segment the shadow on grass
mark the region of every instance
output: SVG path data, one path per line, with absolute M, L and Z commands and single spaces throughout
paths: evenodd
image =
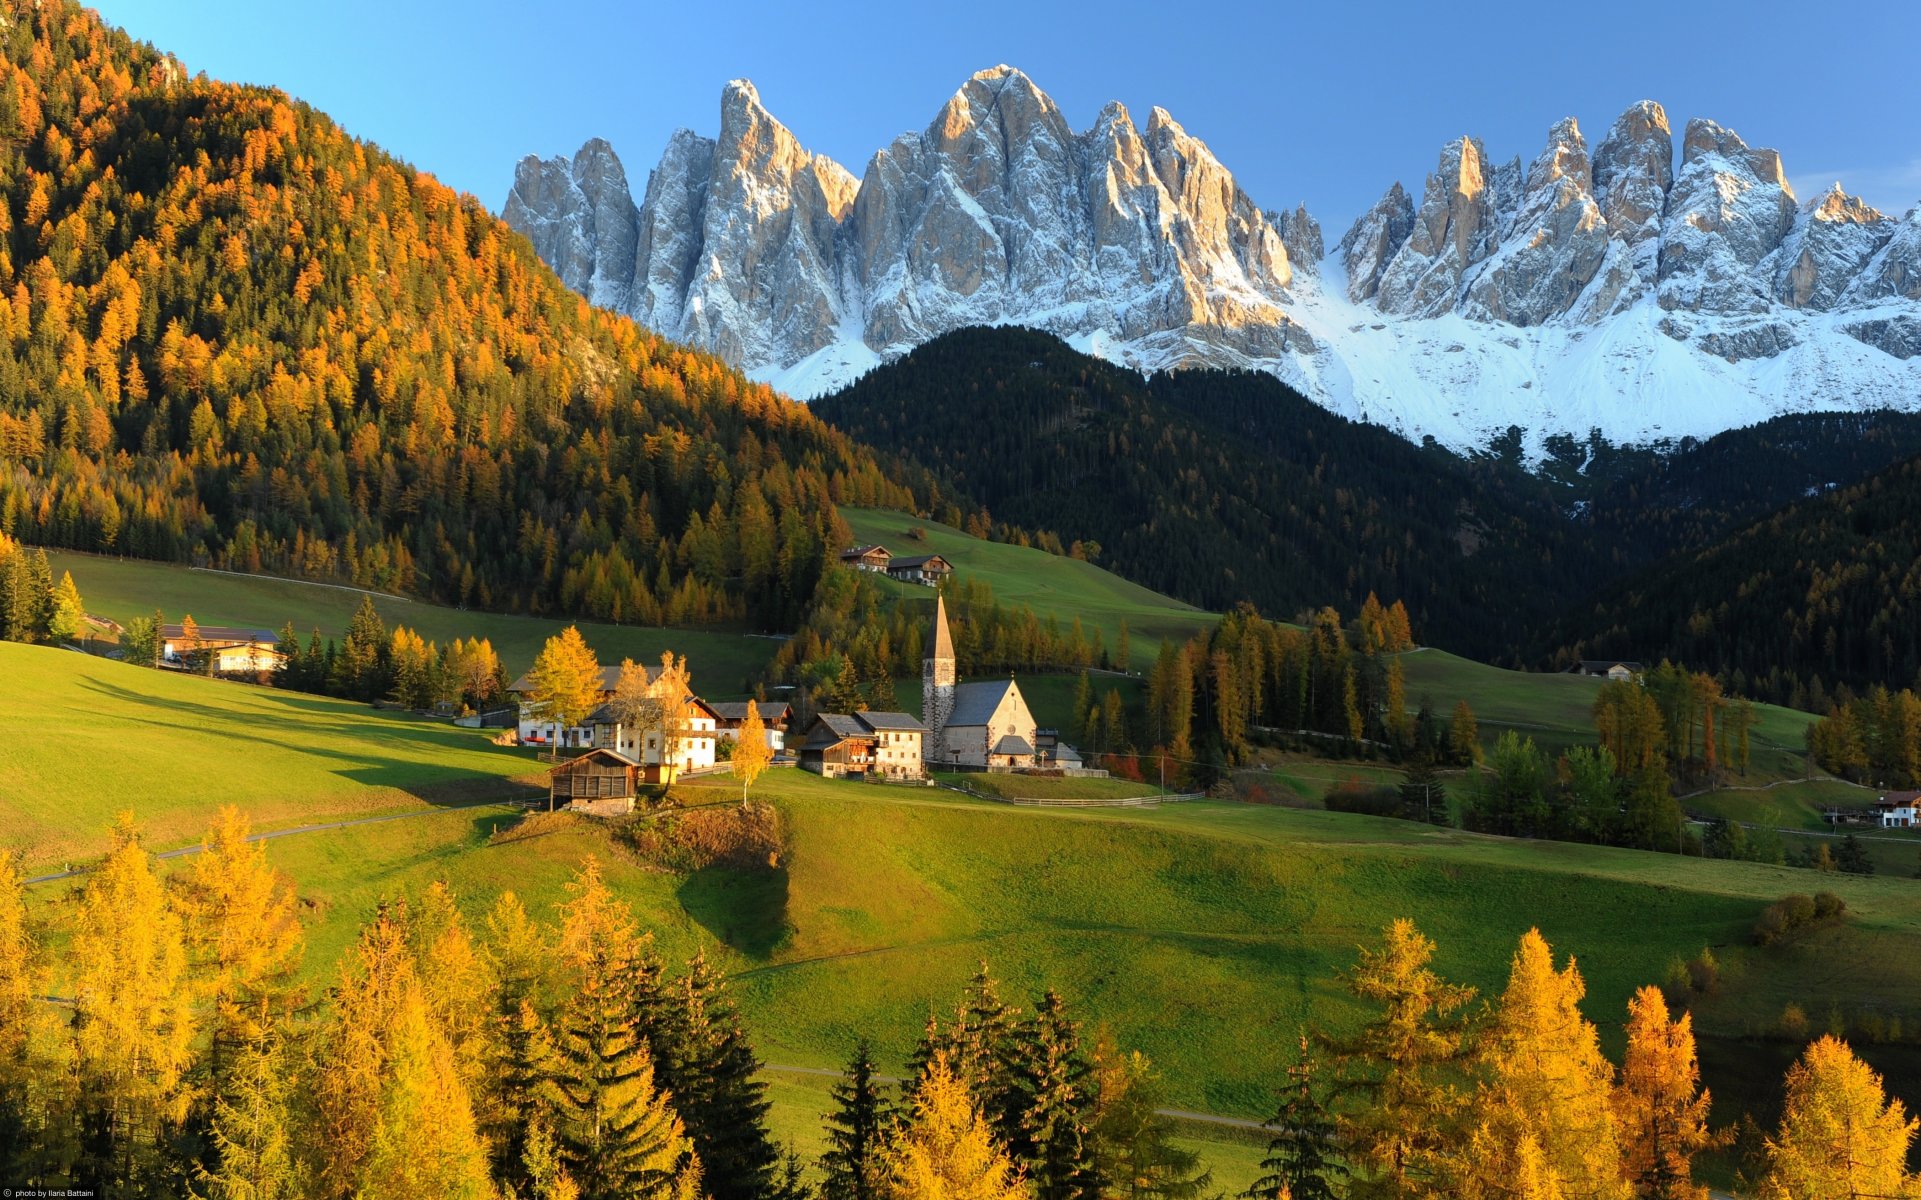
M 693 871 L 677 890 L 677 899 L 689 916 L 725 945 L 755 962 L 766 963 L 792 933 L 788 918 L 789 876 L 786 867 L 750 871 L 714 866 Z
M 92 678 L 79 686 L 134 711 L 145 710 L 151 717 L 125 716 L 118 720 L 175 732 L 202 733 L 236 747 L 254 744 L 337 764 L 333 773 L 368 789 L 393 789 L 432 805 L 468 804 L 478 800 L 524 796 L 530 780 L 545 774 L 545 767 L 509 749 L 426 720 L 397 718 L 344 706 L 342 702 L 259 689 L 258 694 L 278 710 L 260 727 L 268 732 L 248 732 L 246 715 L 229 708 L 146 693 Z M 389 749 L 401 746 L 423 750 L 500 755 L 502 768 L 524 768 L 497 772 L 437 764 L 429 758 L 407 759 L 369 752 L 374 747 Z M 349 739 L 362 748 L 336 749 L 327 743 Z

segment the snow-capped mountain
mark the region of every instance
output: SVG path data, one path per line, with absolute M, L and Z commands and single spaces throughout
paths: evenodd
M 1592 151 L 1574 119 L 1557 122 L 1532 162 L 1492 163 L 1478 138 L 1445 145 L 1417 204 L 1398 182 L 1324 256 L 1321 230 L 1306 210 L 1263 211 L 1205 145 L 1157 107 L 1142 128 L 1116 103 L 1080 134 L 1025 74 L 1003 65 L 974 75 L 920 132 L 904 134 L 871 158 L 861 178 L 803 147 L 742 80 L 725 86 L 718 137 L 676 133 L 636 207 L 619 158 L 596 138 L 571 159 L 522 160 L 503 214 L 572 287 L 669 335 L 711 350 L 802 399 L 826 392 L 928 339 L 963 325 L 1011 323 L 1047 328 L 1086 350 L 1145 369 L 1213 364 L 1270 370 L 1336 411 L 1468 449 L 1517 424 L 1531 437 L 1596 430 L 1617 443 L 1709 434 L 1788 411 L 1921 406 L 1921 205 L 1897 221 L 1839 190 L 1800 204 L 1774 151 L 1750 148 L 1730 130 L 1698 118 L 1685 127 L 1678 168 L 1667 114 L 1651 100 L 1629 107 Z

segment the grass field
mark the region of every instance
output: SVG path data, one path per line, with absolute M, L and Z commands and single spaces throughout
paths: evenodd
M 970 772 L 937 775 L 942 782 L 967 788 L 975 792 L 1005 799 L 1074 799 L 1078 800 L 1136 798 L 1154 795 L 1157 790 L 1155 786 L 1117 778 L 1083 777 L 1063 778 L 1006 775 Z
M 190 613 L 202 625 L 240 625 L 279 629 L 291 619 L 303 642 L 316 627 L 324 637 L 340 637 L 363 596 L 353 591 L 310 582 L 196 570 L 177 565 L 49 550 L 54 572 L 71 571 L 89 612 L 124 623 L 159 609 L 173 622 Z M 696 684 L 711 698 L 723 699 L 748 694 L 749 680 L 773 657 L 778 641 L 728 632 L 621 626 L 457 609 L 377 594 L 374 604 L 390 629 L 402 624 L 443 645 L 455 638 L 484 637 L 491 641 L 512 676 L 527 670 L 545 639 L 571 623 L 576 624 L 604 663 L 618 663 L 624 656 L 651 662 L 666 648 L 686 655 Z
M 319 697 L 136 667 L 63 650 L 0 642 L 0 676 L 9 680 L 9 709 L 22 719 L 0 746 L 0 801 L 5 843 L 23 848 L 36 866 L 96 853 L 118 810 L 134 809 L 157 846 L 196 840 L 220 803 L 238 804 L 264 829 L 527 792 L 526 779 L 544 780 L 544 771 L 527 752 L 496 747 L 482 733 Z
M 1115 646 L 1123 619 L 1129 627 L 1132 667 L 1138 671 L 1150 666 L 1163 638 L 1183 643 L 1219 617 L 1126 581 L 1094 565 L 1032 549 L 978 539 L 945 525 L 890 511 L 843 507 L 840 511 L 860 542 L 880 543 L 897 555 L 938 553 L 949 560 L 961 575 L 985 581 L 1003 603 L 1028 606 L 1038 615 L 1056 614 L 1064 624 L 1078 614 L 1087 629 L 1101 629 L 1110 652 Z M 925 596 L 925 591 L 915 585 L 901 584 L 903 596 Z M 907 537 L 909 529 L 924 529 L 924 539 Z

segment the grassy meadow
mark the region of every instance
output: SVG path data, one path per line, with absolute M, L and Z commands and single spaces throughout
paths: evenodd
M 199 624 L 256 626 L 278 630 L 290 619 L 303 641 L 317 628 L 324 638 L 341 638 L 363 595 L 353 590 L 311 582 L 192 569 L 181 565 L 49 550 L 54 573 L 71 572 L 90 612 L 122 623 L 161 610 L 170 622 L 190 613 Z M 375 605 L 389 629 L 401 624 L 442 645 L 456 638 L 489 638 L 511 676 L 527 670 L 546 638 L 575 623 L 603 662 L 616 663 L 625 657 L 652 662 L 667 648 L 686 655 L 694 678 L 705 694 L 721 700 L 749 693 L 748 680 L 773 657 L 779 641 L 727 631 L 662 629 L 465 610 L 376 593 Z

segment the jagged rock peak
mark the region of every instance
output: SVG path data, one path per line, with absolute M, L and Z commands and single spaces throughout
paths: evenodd
M 1792 198 L 1792 190 L 1788 183 L 1778 151 L 1765 148 L 1750 148 L 1734 131 L 1706 118 L 1691 118 L 1686 126 L 1683 145 L 1683 170 L 1700 160 L 1711 155 L 1742 165 L 1759 181 L 1781 187 Z
M 1841 183 L 1837 180 L 1819 199 L 1811 198 L 1805 206 L 1812 219 L 1826 222 L 1860 224 L 1870 224 L 1890 220 L 1887 215 L 1874 208 L 1859 197 L 1846 193 Z
M 1635 268 L 1643 283 L 1651 283 L 1655 276 L 1659 234 L 1668 192 L 1673 182 L 1673 138 L 1664 108 L 1652 100 L 1643 100 L 1625 109 L 1596 148 L 1592 160 L 1593 193 L 1611 235 L 1635 250 Z
M 1349 299 L 1358 302 L 1374 298 L 1382 275 L 1411 232 L 1416 217 L 1411 199 L 1401 183 L 1396 181 L 1380 199 L 1349 228 L 1338 245 L 1347 279 Z
M 1314 270 L 1325 254 L 1322 232 L 1318 223 L 1308 212 L 1304 202 L 1293 210 L 1277 214 L 1269 213 L 1267 218 L 1279 231 L 1282 240 L 1287 249 L 1290 262 L 1296 270 Z
M 569 159 L 561 155 L 545 160 L 529 155 L 517 163 L 514 182 L 502 214 L 509 224 L 528 236 L 538 254 L 555 269 L 565 283 L 598 304 L 623 309 L 629 304 L 636 237 L 636 213 L 624 167 L 608 141 L 592 137 Z
M 1460 298 L 1462 282 L 1468 271 L 1486 257 L 1498 240 L 1498 220 L 1485 151 L 1480 139 L 1464 136 L 1443 146 L 1435 172 L 1428 176 L 1422 203 L 1411 233 L 1383 274 L 1375 298 L 1382 311 L 1398 315 L 1430 317 L 1449 311 Z

